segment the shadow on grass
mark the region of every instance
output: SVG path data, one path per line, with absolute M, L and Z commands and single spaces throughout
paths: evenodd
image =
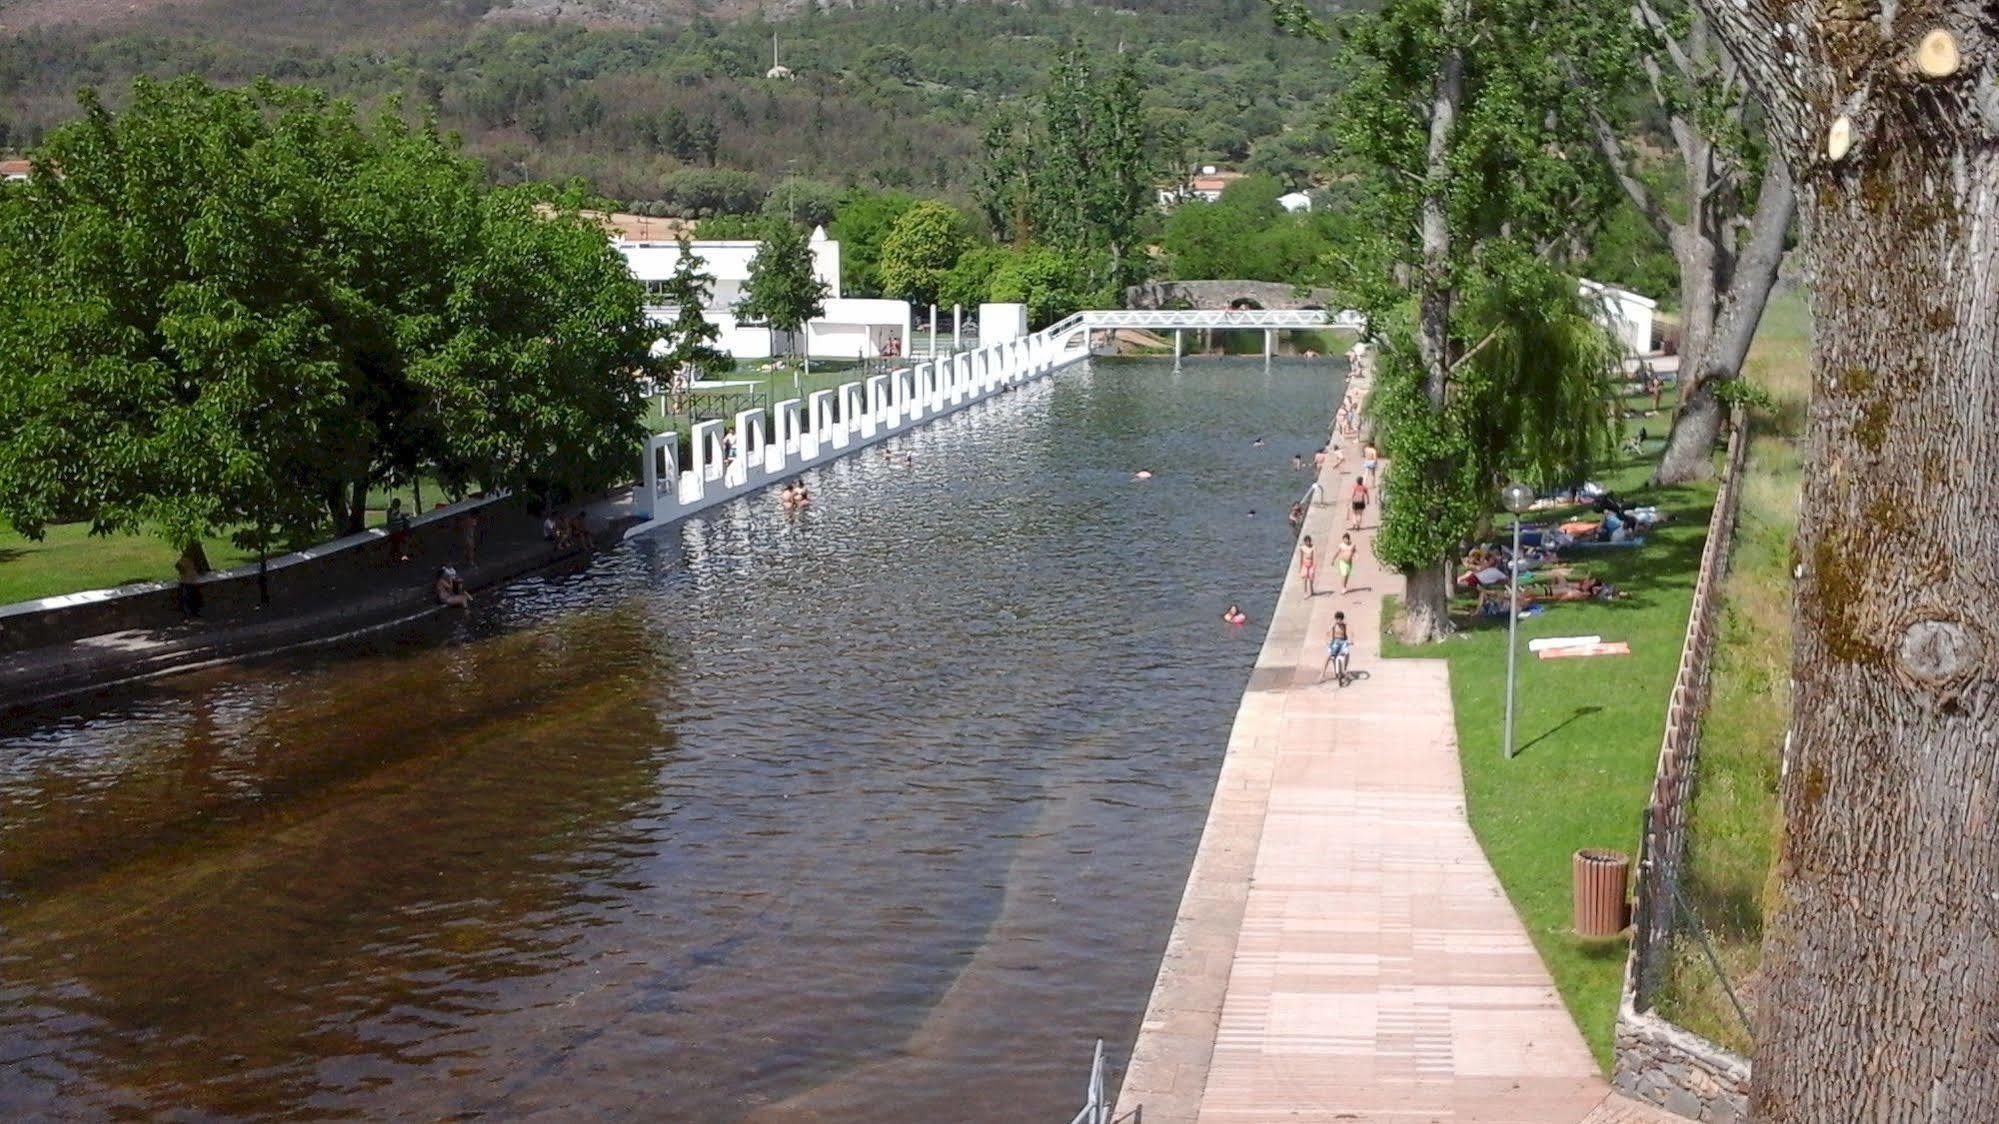
M 1515 749 L 1516 756 L 1521 755 L 1581 719 L 1600 713 L 1605 709 L 1601 706 L 1590 705 L 1576 708 L 1571 715 Z

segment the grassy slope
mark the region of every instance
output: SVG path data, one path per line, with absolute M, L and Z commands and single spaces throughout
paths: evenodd
M 1765 317 L 1746 374 L 1771 394 L 1775 407 L 1755 417 L 1731 569 L 1723 589 L 1723 625 L 1713 663 L 1712 696 L 1704 730 L 1694 801 L 1689 816 L 1688 897 L 1712 938 L 1740 998 L 1753 1009 L 1763 923 L 1780 824 L 1776 793 L 1780 752 L 1790 713 L 1791 550 L 1796 524 L 1800 467 L 1798 442 L 1808 390 L 1809 319 L 1802 295 L 1794 292 L 1774 301 Z M 1697 946 L 1682 943 L 1661 1002 L 1663 1011 L 1681 1025 L 1742 1052 L 1749 1040 Z
M 157 536 L 143 533 L 91 536 L 83 523 L 48 527 L 43 541 L 32 541 L 0 522 L 0 604 L 173 577 L 178 552 Z M 234 547 L 226 535 L 204 538 L 204 547 L 211 566 L 219 570 L 254 561 L 257 554 Z M 409 511 L 418 512 L 413 490 L 407 487 L 371 494 L 369 525 L 382 526 L 390 496 L 400 496 Z M 434 481 L 426 481 L 422 497 L 424 511 L 449 498 Z
M 1633 502 L 1655 503 L 1674 517 L 1640 549 L 1583 553 L 1588 569 L 1630 593 L 1628 601 L 1556 605 L 1521 622 L 1516 721 L 1520 753 L 1510 762 L 1502 756 L 1506 632 L 1503 621 L 1480 620 L 1441 645 L 1414 649 L 1388 641 L 1389 655 L 1444 656 L 1449 664 L 1470 823 L 1590 1047 L 1607 1070 L 1627 945 L 1623 939 L 1590 942 L 1572 935 L 1571 853 L 1585 847 L 1633 852 L 1663 730 L 1665 702 L 1675 672 L 1714 490 L 1711 483 L 1651 491 L 1642 487 L 1661 443 L 1654 439 L 1643 456 L 1625 460 L 1599 479 Z M 1632 655 L 1545 661 L 1527 655 L 1526 641 L 1541 636 L 1593 634 L 1630 643 Z M 1657 434 L 1666 427 L 1663 416 L 1631 420 Z

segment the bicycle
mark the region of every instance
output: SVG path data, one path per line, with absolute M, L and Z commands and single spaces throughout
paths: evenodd
M 1343 645 L 1329 653 L 1326 668 L 1322 669 L 1321 682 L 1325 680 L 1327 671 L 1331 671 L 1338 687 L 1343 688 L 1356 678 L 1350 670 L 1350 645 Z

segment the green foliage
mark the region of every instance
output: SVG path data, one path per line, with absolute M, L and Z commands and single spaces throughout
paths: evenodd
M 895 223 L 919 198 L 906 192 L 854 189 L 849 193 L 828 229 L 830 237 L 841 243 L 843 291 L 853 296 L 878 296 L 886 292 L 876 268 L 881 249 Z
M 681 18 L 660 5 L 619 4 L 616 20 L 599 20 L 604 5 L 568 3 L 556 19 L 482 19 L 486 1 L 371 0 L 366 4 L 284 5 L 271 0 L 210 0 L 200 5 L 151 5 L 93 25 L 25 27 L 12 18 L 0 47 L 0 145 L 31 146 L 50 128 L 76 116 L 68 92 L 81 85 L 123 89 L 136 74 L 194 73 L 231 85 L 265 74 L 315 85 L 370 107 L 395 94 L 458 135 L 498 182 L 586 180 L 601 196 L 631 201 L 671 200 L 683 192 L 661 186 L 682 170 L 732 169 L 753 174 L 766 188 L 793 174 L 852 186 L 908 190 L 969 201 L 963 169 L 978 156 L 981 125 L 994 109 L 1044 85 L 1054 60 L 1070 45 L 1107 60 L 1123 46 L 1139 73 L 1147 118 L 1180 120 L 1185 160 L 1238 160 L 1271 136 L 1311 129 L 1320 100 L 1341 80 L 1308 49 L 1277 34 L 1253 0 L 1121 1 L 1114 15 L 1090 5 L 887 5 L 827 10 L 784 24 L 786 62 L 799 73 L 797 82 L 765 82 L 771 28 L 762 19 Z M 712 213 L 756 211 L 761 196 L 739 207 L 700 203 Z M 652 13 L 656 26 L 632 26 Z
M 1153 181 L 1158 170 L 1153 137 L 1143 111 L 1143 94 L 1134 59 L 1117 53 L 1105 74 L 1092 71 L 1081 51 L 1071 50 L 1059 57 L 1046 87 L 1030 113 L 1002 115 L 988 128 L 986 165 L 979 185 L 980 207 L 998 236 L 1019 246 L 1034 241 L 1099 260 L 1104 268 L 1098 283 L 1118 289 L 1143 278 L 1146 270 L 1141 234 L 1152 207 Z
M 1543 482 L 1585 470 L 1609 443 L 1601 394 L 1617 357 L 1613 342 L 1577 298 L 1568 269 L 1583 252 L 1612 195 L 1591 143 L 1584 109 L 1559 61 L 1587 48 L 1586 19 L 1527 0 L 1390 0 L 1380 11 L 1343 24 L 1352 82 L 1338 100 L 1333 124 L 1348 162 L 1350 221 L 1325 265 L 1336 288 L 1380 326 L 1382 380 L 1373 411 L 1380 439 L 1394 455 L 1377 555 L 1407 570 L 1435 565 L 1478 526 L 1502 477 L 1518 473 Z M 1439 79 L 1448 58 L 1462 65 L 1462 89 L 1441 161 L 1432 164 L 1429 150 Z M 1445 252 L 1432 260 L 1423 241 L 1425 204 L 1433 200 L 1441 212 Z M 1412 317 L 1425 316 L 1437 345 L 1426 350 Z M 1318 32 L 1308 13 L 1280 8 L 1280 16 Z M 1413 277 L 1418 292 L 1413 311 L 1407 289 Z
M 1030 246 L 1020 250 L 1006 251 L 989 274 L 986 300 L 1026 304 L 1031 330 L 1045 327 L 1079 309 L 1107 304 L 1111 296 L 1095 282 L 1106 272 L 1104 267 L 1072 252 L 1043 246 Z
M 770 218 L 764 215 L 734 214 L 724 214 L 700 219 L 696 225 L 696 233 L 702 240 L 759 240 L 770 225 Z
M 881 248 L 877 269 L 884 293 L 920 306 L 937 301 L 947 275 L 971 244 L 965 217 L 949 204 L 927 199 L 903 211 Z
M 704 219 L 716 216 L 755 212 L 762 208 L 769 194 L 764 182 L 752 173 L 723 169 L 687 169 L 662 176 L 653 187 L 650 197 L 633 202 L 632 209 L 637 213 L 662 217 Z
M 805 232 L 794 224 L 780 220 L 769 223 L 764 239 L 750 265 L 741 300 L 737 306 L 738 315 L 748 321 L 766 323 L 776 330 L 795 335 L 808 320 L 823 315 L 828 286 L 814 275 L 810 248 Z
M 118 115 L 86 92 L 84 119 L 51 134 L 40 154 L 45 172 L 0 196 L 0 515 L 31 537 L 53 522 L 85 520 L 100 533 L 154 527 L 176 544 L 230 527 L 251 547 L 357 527 L 368 488 L 435 464 L 448 479 L 497 487 L 598 487 L 621 475 L 640 428 L 633 372 L 644 370 L 649 339 L 639 287 L 595 225 L 575 214 L 576 199 L 482 188 L 478 169 L 438 134 L 386 116 L 370 123 L 322 94 L 268 84 L 222 93 L 192 79 L 164 85 L 141 80 Z
M 698 378 L 724 372 L 733 367 L 733 360 L 712 345 L 720 338 L 720 330 L 702 315 L 712 294 L 713 277 L 702 270 L 705 262 L 695 254 L 688 239 L 684 236 L 679 239 L 679 259 L 674 273 L 658 295 L 660 303 L 676 308 L 675 318 L 667 327 L 663 339 L 667 349 L 657 357 L 659 368 L 676 375 L 686 373 Z
M 1178 205 L 1166 220 L 1161 241 L 1172 277 L 1180 279 L 1249 279 L 1303 284 L 1313 282 L 1324 272 L 1323 260 L 1333 251 L 1335 215 L 1286 212 L 1277 200 L 1284 186 L 1269 176 L 1248 176 L 1230 185 L 1215 204 L 1195 199 Z
M 1744 378 L 1737 378 L 1722 381 L 1713 388 L 1716 398 L 1728 405 L 1740 405 L 1759 413 L 1767 414 L 1776 412 L 1777 400 L 1769 389 L 1760 383 Z

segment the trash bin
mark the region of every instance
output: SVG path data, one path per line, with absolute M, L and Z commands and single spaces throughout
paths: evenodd
M 1572 862 L 1574 889 L 1574 928 L 1578 935 L 1588 937 L 1609 937 L 1620 933 L 1627 923 L 1626 899 L 1630 861 L 1624 853 L 1604 850 L 1584 849 L 1574 853 Z

